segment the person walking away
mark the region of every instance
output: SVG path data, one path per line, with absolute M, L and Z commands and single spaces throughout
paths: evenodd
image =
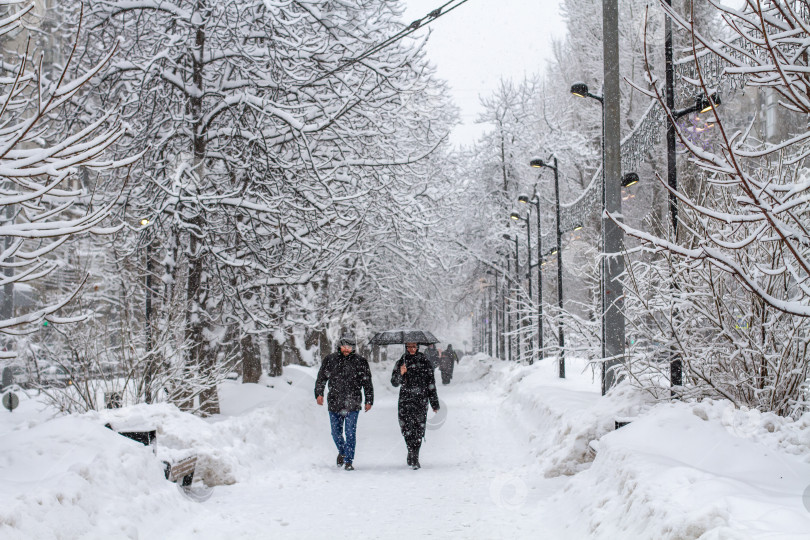
M 440 360 L 440 367 L 441 377 L 443 385 L 446 385 L 450 383 L 452 379 L 454 369 L 454 365 L 459 361 L 458 357 L 451 344 L 447 344 L 447 348 L 442 354 Z
M 368 361 L 354 352 L 356 342 L 353 335 L 349 334 L 339 338 L 339 351 L 328 355 L 323 361 L 318 373 L 314 391 L 317 404 L 323 406 L 324 391 L 328 383 L 329 389 L 327 400 L 332 437 L 338 451 L 336 463 L 349 471 L 354 470 L 353 464 L 356 444 L 356 429 L 360 408 L 365 397 L 365 408 L 366 413 L 371 409 L 374 399 L 372 380 Z
M 391 383 L 395 387 L 400 387 L 398 407 L 398 415 L 401 431 L 408 450 L 407 464 L 415 470 L 420 468 L 419 454 L 426 427 L 428 401 L 435 414 L 440 408 L 433 370 L 425 355 L 418 351 L 418 343 L 406 343 L 406 351 L 396 363 L 392 373 Z
M 434 370 L 439 366 L 440 350 L 439 352 L 434 344 L 429 344 L 426 348 L 424 353 L 431 365 Z

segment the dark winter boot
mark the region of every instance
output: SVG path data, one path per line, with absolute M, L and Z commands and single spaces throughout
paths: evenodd
M 347 471 L 353 471 L 354 469 L 354 468 L 352 464 L 353 463 L 347 462 L 346 461 L 344 469 Z
M 421 466 L 419 462 L 419 450 L 417 450 L 412 454 L 411 465 L 413 470 L 418 470 Z
M 338 454 L 336 461 L 337 466 L 342 466 L 344 463 L 344 457 L 342 454 Z

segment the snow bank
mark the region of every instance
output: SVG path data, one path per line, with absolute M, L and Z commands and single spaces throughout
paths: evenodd
M 310 427 L 323 422 L 312 405 L 315 369 L 289 365 L 281 378 L 263 378 L 260 385 L 225 383 L 220 389 L 223 415 L 205 420 L 184 412 L 169 404 L 143 405 L 63 417 L 34 398 L 21 394 L 21 406 L 12 413 L 0 414 L 0 500 L 0 538 L 162 538 L 180 522 L 188 522 L 205 511 L 204 506 L 188 500 L 175 485 L 165 480 L 162 460 L 177 460 L 192 454 L 198 455 L 195 484 L 214 486 L 242 481 L 292 452 L 307 446 Z M 108 422 L 116 431 L 157 430 L 157 452 L 104 427 Z
M 486 377 L 493 390 L 502 396 L 502 405 L 528 435 L 528 441 L 547 477 L 574 474 L 586 468 L 592 460 L 593 452 L 588 444 L 614 429 L 616 419 L 633 418 L 652 405 L 652 397 L 629 387 L 623 387 L 606 398 L 600 396 L 600 383 L 585 360 L 576 358 L 566 360 L 566 379 L 559 379 L 557 359 L 547 359 L 530 366 L 517 365 L 492 359 L 483 354 L 463 358 L 464 369 L 459 370 L 459 381 Z
M 566 380 L 558 379 L 556 361 L 547 360 L 533 366 L 518 366 L 479 356 L 466 358 L 462 377 L 479 378 L 485 373 L 489 386 L 501 395 L 502 403 L 529 434 L 528 440 L 546 476 L 572 475 L 562 491 L 541 511 L 548 519 L 569 524 L 566 531 L 573 538 L 654 538 L 669 539 L 718 538 L 807 538 L 810 527 L 810 413 L 795 421 L 769 413 L 737 409 L 728 401 L 706 401 L 699 403 L 661 402 L 624 384 L 602 398 L 598 382 L 581 359 L 569 360 Z M 632 421 L 615 431 L 615 420 Z
M 1 538 L 75 538 L 85 536 L 91 531 L 97 538 L 135 538 L 139 536 L 159 537 L 162 523 L 149 517 L 159 515 L 166 505 L 172 505 L 179 520 L 188 514 L 193 503 L 183 501 L 176 488 L 164 479 L 162 466 L 149 449 L 106 428 L 102 424 L 87 417 L 60 417 L 23 429 L 4 430 L 0 443 L 0 532 Z
M 761 442 L 733 435 L 722 423 L 699 414 L 700 405 L 677 403 L 659 405 L 628 425 L 601 438 L 596 444 L 598 452 L 592 466 L 572 479 L 554 505 L 555 512 L 570 512 L 571 505 L 576 505 L 578 519 L 586 517 L 588 535 L 597 538 L 635 537 L 656 538 L 772 538 L 779 534 L 784 538 L 806 538 L 810 527 L 810 509 L 806 508 L 803 497 L 810 483 L 810 468 L 805 459 L 778 450 Z

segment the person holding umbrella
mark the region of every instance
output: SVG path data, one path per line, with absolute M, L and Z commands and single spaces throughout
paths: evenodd
M 314 391 L 317 404 L 323 406 L 325 387 L 329 384 L 327 399 L 332 437 L 338 451 L 336 463 L 349 471 L 354 470 L 353 463 L 356 441 L 356 427 L 362 401 L 361 389 L 365 398 L 365 412 L 371 409 L 374 400 L 372 380 L 368 361 L 354 352 L 356 342 L 353 335 L 347 334 L 339 339 L 339 352 L 333 353 L 324 358 L 317 377 Z
M 413 342 L 405 343 L 406 351 L 396 363 L 392 373 L 391 383 L 395 387 L 400 387 L 398 407 L 398 415 L 400 427 L 408 450 L 407 464 L 414 469 L 420 469 L 419 453 L 426 427 L 428 401 L 435 414 L 440 409 L 433 368 L 423 353 L 418 352 L 418 344 Z

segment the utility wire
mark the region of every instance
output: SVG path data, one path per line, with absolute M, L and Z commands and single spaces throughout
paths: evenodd
M 373 47 L 359 56 L 348 61 L 344 64 L 303 85 L 310 86 L 322 80 L 363 60 L 411 34 L 421 27 L 426 26 L 446 14 L 461 6 L 469 0 L 449 0 L 441 6 L 433 10 L 426 15 L 412 22 L 402 30 L 381 43 Z M 458 2 L 445 10 L 446 6 Z

